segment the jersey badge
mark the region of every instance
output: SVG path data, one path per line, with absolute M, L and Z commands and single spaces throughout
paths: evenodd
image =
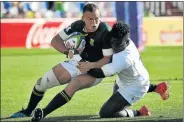
M 93 46 L 94 46 L 94 39 L 91 38 L 90 41 L 90 45 Z

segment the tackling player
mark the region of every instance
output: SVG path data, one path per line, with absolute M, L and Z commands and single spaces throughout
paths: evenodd
M 132 41 L 129 37 L 129 33 L 130 29 L 128 25 L 124 24 L 121 22 L 116 22 L 118 23 L 114 24 L 112 29 L 110 33 L 112 46 L 114 52 L 112 60 L 112 62 L 103 66 L 99 69 L 94 69 L 89 71 L 89 74 L 93 76 L 94 77 L 100 78 L 109 77 L 115 74 L 119 75 L 116 79 L 117 87 L 113 94 L 105 103 L 102 107 L 100 111 L 100 117 L 104 118 L 115 117 L 125 117 L 144 116 L 148 116 L 151 114 L 147 107 L 143 106 L 140 110 L 131 110 L 126 108 L 132 105 L 141 99 L 148 91 L 150 83 L 149 76 L 149 75 L 141 60 L 140 55 L 136 47 Z
M 120 113 L 119 117 L 126 116 L 131 116 L 148 115 L 150 114 L 146 106 L 143 106 L 139 111 L 127 110 L 129 109 L 124 110 L 124 106 L 125 107 L 129 106 L 144 96 L 144 94 L 148 91 L 149 87 L 149 78 L 148 74 L 146 70 L 143 66 L 141 61 L 139 59 L 136 63 L 136 67 L 141 69 L 137 70 L 137 73 L 133 66 L 130 66 L 125 73 L 127 76 L 119 78 L 119 82 L 122 82 L 122 84 L 118 85 L 119 89 L 117 90 L 121 89 L 123 94 L 125 94 L 126 98 L 122 97 L 119 92 L 115 92 L 113 95 L 112 100 L 113 101 L 107 102 L 108 104 L 104 106 L 100 113 L 101 118 L 102 117 L 115 117 L 110 114 L 114 114 L 113 112 L 117 113 L 115 112 L 122 110 Z M 104 78 L 105 76 L 102 72 L 102 70 L 99 71 L 96 69 L 93 69 L 98 71 L 96 72 L 93 73 L 93 70 L 89 71 L 89 72 L 93 77 L 90 76 L 86 74 L 83 74 L 72 79 L 65 89 L 66 92 L 67 90 L 67 96 L 65 96 L 65 98 L 69 97 L 71 98 L 75 93 L 77 91 L 81 89 L 93 86 L 95 84 L 100 83 L 98 82 L 93 82 L 97 79 L 94 77 L 100 78 Z M 61 95 L 58 94 L 44 109 L 38 108 L 34 111 L 32 119 L 32 121 L 39 121 L 53 111 L 64 105 L 64 104 L 61 103 L 65 100 L 61 99 Z M 123 42 L 121 43 L 115 43 L 116 46 L 112 45 L 115 53 L 114 55 L 125 48 L 127 48 L 127 52 L 131 51 L 131 54 L 135 55 L 136 57 L 140 55 L 137 49 L 131 40 L 129 41 L 129 39 L 127 43 Z M 106 76 L 110 76 L 116 73 L 119 73 L 119 75 L 123 75 L 120 72 L 122 64 L 124 67 L 124 62 L 123 64 L 124 59 L 121 61 L 119 59 L 117 60 L 121 62 L 116 62 L 114 63 L 116 64 L 114 68 L 118 68 L 118 71 L 115 70 L 117 69 L 113 69 L 113 65 L 109 70 L 108 67 L 104 70 L 108 71 L 112 71 Z M 164 83 L 162 83 L 157 86 L 157 85 L 150 87 L 150 91 L 153 91 L 154 87 L 156 86 L 156 89 L 160 88 L 161 90 L 160 85 L 162 88 Z M 114 30 L 113 30 L 105 36 L 110 39 L 111 39 L 112 34 L 114 34 Z M 128 85 L 127 86 L 123 87 L 123 82 L 121 78 L 125 79 L 125 80 L 129 83 L 124 83 Z M 119 55 L 115 58 L 117 58 L 122 55 Z M 164 88 L 163 88 L 162 90 L 168 90 Z M 124 34 L 120 36 L 124 37 Z M 129 76 L 128 79 L 125 77 Z M 126 36 L 126 40 L 127 38 L 129 36 Z M 131 101 L 129 101 L 125 100 L 127 99 Z M 125 28 L 125 32 L 126 34 L 126 30 Z M 114 62 L 114 58 L 113 56 L 113 60 Z M 126 57 L 122 57 L 125 58 L 126 60 Z M 102 67 L 106 67 L 106 64 L 105 66 Z M 116 25 L 115 23 L 115 25 L 114 29 Z M 138 64 L 139 67 L 137 67 Z M 118 115 L 115 116 L 118 117 Z

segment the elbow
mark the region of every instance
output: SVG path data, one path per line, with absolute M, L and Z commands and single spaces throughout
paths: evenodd
M 108 70 L 104 71 L 104 75 L 107 77 L 110 77 L 116 74 L 116 71 L 112 69 L 110 70 Z
M 56 46 L 61 40 L 61 38 L 58 33 L 57 35 L 53 37 L 51 41 L 51 45 L 54 47 L 56 47 Z
M 104 58 L 105 64 L 113 62 L 112 61 L 112 56 L 105 56 Z
M 51 41 L 51 46 L 55 47 L 55 42 L 56 44 L 55 36 Z

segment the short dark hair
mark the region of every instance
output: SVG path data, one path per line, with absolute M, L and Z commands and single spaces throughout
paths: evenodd
M 130 28 L 128 24 L 123 23 L 122 21 L 119 21 L 114 24 L 110 33 L 111 33 L 111 36 L 117 39 L 118 39 L 122 38 L 130 32 Z
M 99 9 L 98 6 L 92 3 L 88 3 L 84 6 L 83 11 L 83 13 L 88 12 L 92 12 L 96 10 L 97 9 Z

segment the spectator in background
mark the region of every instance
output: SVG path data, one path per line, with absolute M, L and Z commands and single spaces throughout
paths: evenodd
M 62 2 L 58 1 L 52 2 L 54 1 L 36 2 L 14 2 L 4 1 L 6 2 L 1 2 L 1 18 L 80 18 L 81 15 L 82 17 L 82 9 L 84 5 L 87 2 Z M 162 2 L 165 7 L 166 8 L 162 8 L 164 11 L 164 13 L 155 16 L 182 16 L 183 14 L 183 5 L 179 2 Z M 92 2 L 99 6 L 99 8 L 101 12 L 101 17 L 116 17 L 116 15 L 115 2 Z M 161 8 L 154 8 L 154 10 L 150 11 L 150 7 L 152 3 L 154 5 L 157 3 L 153 2 L 144 2 L 145 6 L 144 7 L 145 12 L 144 13 L 145 17 L 155 17 L 154 13 L 156 9 L 161 9 L 158 11 L 162 11 Z M 161 6 L 161 2 L 156 2 L 160 3 Z
M 82 15 L 81 9 L 81 5 L 82 6 L 85 4 L 81 2 L 64 2 L 64 10 L 67 11 L 66 16 L 66 17 L 71 18 L 69 17 L 78 18 Z
M 52 1 L 47 1 L 46 4 L 48 6 L 44 7 L 46 8 L 46 12 L 44 16 L 46 18 L 55 18 L 54 13 L 54 2 Z
M 1 12 L 2 16 L 6 18 L 8 17 L 9 18 L 68 18 L 72 17 L 75 18 L 79 18 L 82 14 L 82 9 L 86 2 L 63 2 L 55 1 L 57 2 L 50 1 L 52 2 L 47 1 L 45 2 L 3 2 L 4 10 L 2 11 Z M 93 2 L 95 3 L 99 6 L 102 12 L 102 17 L 113 17 L 115 12 L 115 4 L 112 4 L 116 2 Z M 5 15 L 7 16 L 4 16 Z
M 30 9 L 31 13 L 34 13 L 36 19 L 37 18 L 44 18 L 44 14 L 46 13 L 47 9 L 47 3 L 45 2 L 29 2 L 31 10 Z
M 9 11 L 11 15 L 11 17 L 16 18 L 14 17 L 18 16 L 18 9 L 19 5 L 18 7 L 18 2 L 12 2 L 12 6 L 10 7 Z
M 7 12 L 7 11 L 4 7 L 4 5 L 2 1 L 1 4 L 1 18 L 5 17 L 4 16 Z
M 24 9 L 18 9 L 18 14 L 19 12 L 18 16 L 15 17 L 17 18 L 25 18 L 25 14 L 23 10 Z
M 25 19 L 26 18 L 33 18 L 34 16 L 34 14 L 31 9 L 30 4 L 29 2 L 22 2 L 22 7 Z
M 9 13 L 9 9 L 12 7 L 12 3 L 10 2 L 3 2 L 2 5 L 3 3 L 3 7 L 7 13 L 8 11 Z M 2 11 L 1 10 L 1 12 L 2 12 Z
M 115 17 L 116 16 L 115 9 L 115 2 L 93 2 L 99 6 L 101 12 L 101 16 L 104 17 Z
M 63 2 L 56 1 L 55 4 L 55 17 L 57 18 L 61 18 L 59 17 L 64 18 L 65 17 L 65 13 L 63 4 L 65 3 Z

